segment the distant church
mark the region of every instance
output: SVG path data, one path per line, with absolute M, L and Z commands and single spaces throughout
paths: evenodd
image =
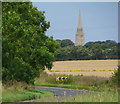
M 84 35 L 82 27 L 81 21 L 80 8 L 79 11 L 79 21 L 77 30 L 76 35 L 76 39 L 75 46 L 82 45 L 84 45 L 84 41 L 85 43 L 84 39 Z

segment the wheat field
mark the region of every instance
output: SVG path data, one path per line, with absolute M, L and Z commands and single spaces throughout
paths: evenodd
M 118 60 L 78 60 L 76 61 L 57 61 L 53 63 L 53 69 L 52 67 L 51 71 L 49 71 L 46 69 L 45 71 L 49 74 L 60 74 L 71 75 L 69 74 L 76 75 L 81 74 L 85 76 L 90 76 L 105 77 L 111 77 L 115 70 L 117 70 L 118 66 Z

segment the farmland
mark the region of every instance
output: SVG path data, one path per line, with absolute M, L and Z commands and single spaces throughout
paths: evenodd
M 79 60 L 77 61 L 57 61 L 52 64 L 54 65 L 53 68 L 52 67 L 51 71 L 46 70 L 48 69 L 44 70 L 49 74 L 62 74 L 71 75 L 69 74 L 76 75 L 81 74 L 85 76 L 94 76 L 103 77 L 107 77 L 107 78 L 111 77 L 112 73 L 118 68 L 118 60 Z

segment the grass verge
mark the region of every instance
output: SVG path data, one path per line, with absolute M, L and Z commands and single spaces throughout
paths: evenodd
M 53 93 L 49 91 L 43 91 L 34 89 L 31 87 L 29 86 L 31 85 L 25 85 L 22 83 L 17 84 L 19 83 L 12 85 L 13 86 L 9 86 L 7 87 L 8 86 L 3 86 L 2 95 L 2 102 L 16 102 L 28 100 L 33 100 L 38 99 L 42 97 L 49 97 L 53 95 Z
M 62 100 L 61 97 L 56 97 L 58 98 L 52 97 L 49 99 L 45 97 L 43 97 L 43 98 L 38 100 L 38 102 L 44 102 L 42 101 L 47 102 L 110 102 L 110 103 L 111 104 L 111 102 L 119 102 L 118 101 L 118 91 L 116 90 L 117 91 L 112 92 L 114 91 L 110 92 L 112 91 L 108 92 L 110 91 L 96 92 L 90 92 L 92 93 L 85 92 L 81 95 L 73 96 L 62 96 Z
M 107 92 L 109 91 L 104 92 L 100 92 L 95 94 L 96 93 L 88 93 L 86 94 L 87 93 L 82 94 L 84 95 L 78 96 L 70 101 L 75 102 L 118 102 L 118 91 L 117 90 L 114 92 Z
M 39 86 L 50 87 L 54 87 L 65 88 L 76 89 L 80 89 L 84 90 L 82 89 L 87 90 L 96 90 L 92 88 L 94 87 L 90 86 L 82 86 L 80 85 L 81 86 L 77 85 L 63 84 L 57 84 L 43 83 L 34 83 L 35 86 Z
M 16 91 L 14 92 L 5 91 L 2 96 L 2 102 L 16 102 L 20 101 L 29 100 L 38 99 L 42 97 L 48 97 L 52 95 L 53 93 L 49 91 L 34 90 L 33 90 L 29 90 L 31 91 L 25 91 L 19 92 L 21 91 L 17 92 Z

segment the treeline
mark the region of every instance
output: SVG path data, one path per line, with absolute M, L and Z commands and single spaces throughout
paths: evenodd
M 32 3 L 30 2 L 3 2 L 2 5 L 2 80 L 4 84 L 8 81 L 14 81 L 12 80 L 20 81 L 24 81 L 28 83 L 34 83 L 34 79 L 38 76 L 39 76 L 41 71 L 45 69 L 46 66 L 49 69 L 53 68 L 52 67 L 52 62 L 54 61 L 54 57 L 56 53 L 56 49 L 59 47 L 59 43 L 53 40 L 53 37 L 49 37 L 45 35 L 45 33 L 50 26 L 50 22 L 45 21 L 44 11 L 38 11 L 36 7 L 33 7 Z
M 73 42 L 71 40 L 67 39 L 65 40 L 57 40 L 55 41 L 59 42 L 61 47 L 58 50 L 57 48 L 57 53 L 58 53 L 55 57 L 56 61 L 72 60 L 85 60 L 100 59 L 118 59 L 118 43 L 115 41 L 109 40 L 103 41 L 89 42 L 87 43 L 83 46 L 75 46 Z

